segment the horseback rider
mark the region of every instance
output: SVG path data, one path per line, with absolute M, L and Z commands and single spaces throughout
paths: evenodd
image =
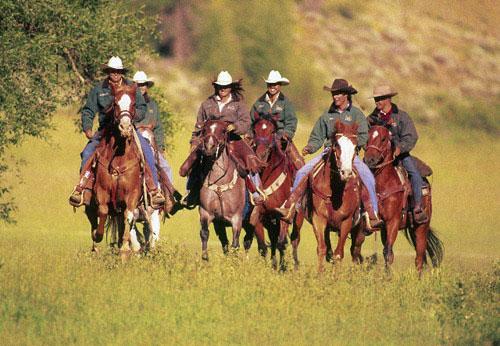
M 360 109 L 352 105 L 352 95 L 356 94 L 357 90 L 350 85 L 345 79 L 335 79 L 331 87 L 325 86 L 324 90 L 331 92 L 333 101 L 329 109 L 323 113 L 317 121 L 310 135 L 308 143 L 302 150 L 303 155 L 315 153 L 323 144 L 325 148 L 321 153 L 308 162 L 305 166 L 300 169 L 296 176 L 292 190 L 292 193 L 285 204 L 284 208 L 277 210 L 285 216 L 284 220 L 291 223 L 295 214 L 297 202 L 301 199 L 305 192 L 307 185 L 308 175 L 314 167 L 330 149 L 331 146 L 330 137 L 334 129 L 336 120 L 339 119 L 343 123 L 350 125 L 354 123 L 358 123 L 358 151 L 366 145 L 367 141 L 368 124 L 366 118 Z M 362 191 L 361 195 L 369 229 L 374 229 L 380 227 L 382 223 L 378 216 L 378 203 L 375 188 L 375 180 L 373 175 L 370 170 L 357 154 L 354 159 L 354 165 L 360 176 L 362 183 Z
M 410 151 L 414 148 L 418 139 L 418 135 L 414 123 L 408 114 L 392 102 L 392 98 L 398 94 L 388 85 L 379 85 L 374 88 L 372 97 L 374 98 L 376 107 L 368 117 L 369 126 L 378 125 L 387 127 L 391 133 L 391 140 L 394 152 L 394 157 L 396 162 L 401 162 L 409 175 L 413 191 L 414 207 L 413 212 L 415 223 L 424 223 L 428 221 L 428 217 L 425 211 L 422 207 L 422 178 L 417 168 L 414 158 L 410 155 Z
M 103 135 L 104 129 L 112 123 L 112 116 L 106 115 L 112 108 L 114 102 L 114 98 L 112 94 L 111 85 L 119 86 L 123 83 L 130 86 L 133 82 L 124 78 L 124 74 L 128 71 L 123 66 L 122 60 L 118 56 L 114 56 L 109 59 L 107 64 L 103 66 L 103 70 L 107 75 L 106 79 L 97 83 L 89 94 L 86 103 L 82 109 L 81 115 L 83 132 L 89 141 L 81 154 L 82 160 L 80 170 L 81 176 L 79 181 L 69 199 L 69 202 L 72 206 L 77 207 L 89 202 L 92 194 L 94 175 L 92 167 L 93 157 Z M 154 155 L 146 140 L 138 132 L 138 136 L 147 164 L 144 168 L 145 172 L 146 185 L 150 199 L 153 208 L 159 208 L 165 201 L 158 186 L 157 172 L 154 162 Z M 144 118 L 147 108 L 145 100 L 141 92 L 137 89 L 136 94 L 135 114 L 134 123 L 140 121 Z M 92 132 L 93 121 L 97 112 L 99 115 L 99 126 L 96 133 Z
M 188 193 L 183 200 L 183 204 L 187 207 L 197 206 L 199 197 L 198 194 L 204 177 L 200 173 L 201 169 L 194 169 L 193 167 L 199 168 L 198 166 L 201 155 L 200 147 L 203 141 L 200 137 L 202 128 L 207 120 L 222 120 L 229 123 L 226 130 L 230 134 L 229 138 L 228 147 L 229 154 L 237 163 L 239 172 L 245 174 L 249 172 L 254 173 L 259 171 L 263 164 L 256 156 L 252 149 L 241 137 L 248 133 L 251 121 L 248 110 L 243 102 L 241 80 L 233 81 L 231 75 L 226 71 L 221 71 L 218 76 L 216 81 L 212 82 L 214 89 L 214 93 L 205 100 L 201 105 L 198 112 L 197 119 L 190 143 L 191 145 L 190 152 L 187 158 L 180 168 L 179 175 L 184 177 L 189 174 L 187 186 Z
M 298 151 L 292 140 L 296 131 L 298 122 L 294 107 L 290 101 L 281 91 L 281 87 L 290 84 L 289 80 L 281 75 L 279 71 L 271 70 L 265 81 L 267 85 L 267 91 L 256 101 L 252 107 L 250 114 L 252 125 L 255 123 L 257 117 L 273 120 L 277 126 L 276 133 L 277 137 L 282 143 L 282 147 L 286 149 L 286 153 L 289 157 L 297 170 L 301 168 L 304 164 L 304 160 Z M 260 185 L 260 179 L 258 174 L 251 176 L 252 180 L 258 188 Z M 255 202 L 263 200 L 258 192 L 254 192 L 253 196 Z

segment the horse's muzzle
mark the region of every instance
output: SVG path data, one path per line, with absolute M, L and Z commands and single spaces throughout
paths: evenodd
M 131 136 L 133 128 L 130 117 L 128 116 L 123 116 L 120 120 L 118 127 L 120 131 L 121 136 L 127 138 Z

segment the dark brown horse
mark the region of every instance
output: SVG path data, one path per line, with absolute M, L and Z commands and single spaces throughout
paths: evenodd
M 363 222 L 359 220 L 361 186 L 359 177 L 353 169 L 353 162 L 356 152 L 358 124 L 348 125 L 344 124 L 337 120 L 334 131 L 331 137 L 332 147 L 320 163 L 316 165 L 309 175 L 309 203 L 303 203 L 309 210 L 306 214 L 313 227 L 317 242 L 318 266 L 319 271 L 323 271 L 325 256 L 332 251 L 329 238 L 331 230 L 339 232 L 339 239 L 336 247 L 332 254 L 333 260 L 341 260 L 344 256 L 344 247 L 348 234 L 351 233 L 352 240 L 351 253 L 354 262 L 361 262 L 361 246 L 363 238 L 362 233 Z
M 204 125 L 201 132 L 201 149 L 203 153 L 201 166 L 203 171 L 204 181 L 200 191 L 200 204 L 199 208 L 201 228 L 200 235 L 202 243 L 202 258 L 208 261 L 208 253 L 207 244 L 209 236 L 209 226 L 213 221 L 215 230 L 221 242 L 225 254 L 228 250 L 228 241 L 225 228 L 227 224 L 231 225 L 233 230 L 232 249 L 239 249 L 239 239 L 242 226 L 246 192 L 244 179 L 239 175 L 235 164 L 228 153 L 227 143 L 229 135 L 226 130 L 228 123 L 220 120 L 209 120 Z
M 411 202 L 410 196 L 410 185 L 407 178 L 398 172 L 398 168 L 393 163 L 393 151 L 390 132 L 385 126 L 373 126 L 370 130 L 364 160 L 373 172 L 376 180 L 376 189 L 378 197 L 380 214 L 385 224 L 380 235 L 384 246 L 384 256 L 386 265 L 391 265 L 394 260 L 393 246 L 399 230 L 404 230 L 407 238 L 416 250 L 416 257 L 415 262 L 418 273 L 422 272 L 424 262 L 426 262 L 426 250 L 434 266 L 438 266 L 443 259 L 443 247 L 442 243 L 430 227 L 430 221 L 432 212 L 431 189 L 429 182 L 425 179 L 422 205 L 429 218 L 429 222 L 422 224 L 417 224 L 413 222 L 409 206 Z
M 280 267 L 284 269 L 284 254 L 286 242 L 286 238 L 288 234 L 288 224 L 281 220 L 281 215 L 275 209 L 281 207 L 289 197 L 296 170 L 286 154 L 286 149 L 283 151 L 281 140 L 276 137 L 276 123 L 272 120 L 257 117 L 253 126 L 255 150 L 257 157 L 262 161 L 268 163 L 260 174 L 262 184 L 261 189 L 265 197 L 264 202 L 254 207 L 252 214 L 252 220 L 255 224 L 255 233 L 261 255 L 265 257 L 267 250 L 264 234 L 264 226 L 267 230 L 271 244 L 271 255 L 273 267 L 277 268 L 276 257 L 276 248 L 280 253 Z M 294 219 L 291 237 L 295 267 L 299 265 L 297 250 L 300 240 L 300 229 L 302 225 L 304 216 L 302 212 L 298 212 Z
M 135 105 L 136 85 L 124 85 L 118 88 L 111 87 L 114 98 L 114 103 L 108 115 L 113 118 L 112 123 L 104 130 L 103 137 L 96 151 L 95 159 L 96 173 L 94 189 L 94 196 L 91 203 L 86 209 L 86 214 L 91 224 L 91 234 L 93 242 L 93 250 L 97 250 L 95 245 L 102 241 L 106 222 L 109 215 L 111 223 L 117 227 L 119 238 L 118 243 L 123 259 L 130 253 L 130 230 L 136 219 L 134 212 L 138 205 L 142 194 L 141 181 L 141 152 L 134 139 L 135 131 L 132 124 L 135 114 Z

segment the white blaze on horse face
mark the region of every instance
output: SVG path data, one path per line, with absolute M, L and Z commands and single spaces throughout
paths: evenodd
M 263 124 L 262 127 L 263 130 L 267 129 L 267 125 L 265 124 Z
M 130 113 L 131 99 L 127 94 L 123 94 L 121 98 L 119 99 L 117 103 L 120 108 L 121 111 L 129 111 Z
M 341 149 L 341 153 L 340 162 L 341 165 L 340 170 L 348 175 L 352 174 L 352 165 L 353 159 L 355 152 L 355 146 L 351 140 L 345 136 L 341 136 L 337 141 Z
M 375 130 L 372 135 L 372 139 L 376 139 L 374 138 L 378 137 L 379 134 L 377 130 Z
M 210 127 L 211 133 L 214 133 L 217 126 L 216 124 L 212 124 Z

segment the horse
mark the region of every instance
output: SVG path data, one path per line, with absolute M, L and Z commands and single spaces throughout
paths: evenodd
M 135 116 L 135 98 L 137 85 L 112 86 L 114 101 L 106 115 L 112 118 L 112 122 L 104 129 L 103 136 L 95 154 L 95 177 L 94 192 L 90 205 L 84 209 L 91 226 L 91 235 L 93 242 L 92 250 L 97 251 L 97 243 L 102 242 L 106 222 L 109 216 L 110 225 L 118 231 L 118 244 L 123 259 L 127 258 L 130 253 L 130 231 L 137 217 L 137 207 L 142 196 L 141 171 L 141 157 L 142 153 L 134 137 L 136 135 L 132 122 Z
M 361 190 L 360 179 L 357 174 L 352 168 L 354 158 L 356 153 L 358 124 L 348 125 L 337 120 L 331 138 L 332 146 L 321 162 L 314 167 L 308 178 L 308 191 L 302 204 L 302 208 L 305 208 L 306 218 L 312 224 L 317 242 L 318 268 L 320 272 L 324 270 L 323 266 L 325 258 L 336 261 L 343 259 L 345 242 L 350 232 L 352 241 L 351 252 L 353 261 L 357 263 L 362 262 L 361 251 L 364 223 L 360 218 Z M 332 254 L 329 234 L 331 230 L 339 232 L 339 239 L 336 247 Z
M 260 189 L 265 197 L 263 203 L 255 206 L 251 218 L 254 223 L 259 252 L 265 258 L 267 251 L 264 235 L 264 226 L 267 230 L 271 244 L 271 256 L 273 267 L 277 269 L 276 256 L 276 248 L 280 254 L 280 267 L 284 269 L 284 255 L 286 244 L 286 238 L 288 234 L 288 224 L 281 219 L 281 215 L 275 209 L 283 205 L 289 196 L 293 182 L 296 169 L 290 161 L 282 147 L 281 140 L 275 136 L 277 127 L 275 120 L 257 117 L 253 126 L 255 151 L 258 158 L 267 164 L 260 174 L 262 184 Z M 291 239 L 295 269 L 299 264 L 297 248 L 300 242 L 300 231 L 304 218 L 303 213 L 299 212 L 294 219 Z
M 423 264 L 427 262 L 426 251 L 429 256 L 434 267 L 439 266 L 443 257 L 443 244 L 430 226 L 432 211 L 431 186 L 425 177 L 424 184 L 422 205 L 428 216 L 428 222 L 421 224 L 415 224 L 412 219 L 412 214 L 409 207 L 411 203 L 410 194 L 411 188 L 408 179 L 398 172 L 398 168 L 394 164 L 393 151 L 390 132 L 385 126 L 373 126 L 369 131 L 369 136 L 364 158 L 365 162 L 374 173 L 379 204 L 379 213 L 385 224 L 381 231 L 381 237 L 384 248 L 383 252 L 386 266 L 390 266 L 394 260 L 393 246 L 399 230 L 404 230 L 406 237 L 416 250 L 415 265 L 420 276 L 423 269 Z
M 239 249 L 239 239 L 244 215 L 246 187 L 244 179 L 240 176 L 236 164 L 230 156 L 227 143 L 231 134 L 227 132 L 228 123 L 221 120 L 207 120 L 201 130 L 202 172 L 204 178 L 200 193 L 200 200 L 199 211 L 201 228 L 200 235 L 202 246 L 202 260 L 208 260 L 208 253 L 207 244 L 209 236 L 209 225 L 213 222 L 215 230 L 221 242 L 222 247 L 225 254 L 229 251 L 228 247 L 229 243 L 225 228 L 227 224 L 231 225 L 233 231 L 232 248 L 235 250 Z

